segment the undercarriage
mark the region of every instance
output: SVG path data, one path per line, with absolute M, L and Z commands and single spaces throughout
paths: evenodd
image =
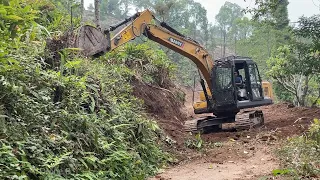
M 247 130 L 258 127 L 262 126 L 264 123 L 264 119 L 263 114 L 261 110 L 252 110 L 250 111 L 243 111 L 234 116 L 225 116 L 221 117 L 213 116 L 208 116 L 198 119 L 190 120 L 185 122 L 184 127 L 185 131 L 190 132 L 200 132 L 204 133 L 209 132 L 217 132 L 222 130 L 222 124 L 227 123 L 233 123 L 233 125 L 231 129 L 236 131 Z

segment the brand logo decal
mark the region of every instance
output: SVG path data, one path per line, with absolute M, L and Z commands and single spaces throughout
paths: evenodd
M 184 43 L 176 39 L 169 37 L 169 39 L 168 40 L 172 43 L 180 47 L 183 47 Z

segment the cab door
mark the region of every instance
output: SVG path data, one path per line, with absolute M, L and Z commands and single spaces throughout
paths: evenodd
M 234 75 L 233 77 L 234 71 L 234 66 L 233 62 L 229 61 L 216 61 L 213 69 L 212 76 L 212 80 L 213 90 L 212 94 L 214 99 L 215 105 L 214 110 L 216 115 L 217 114 L 227 112 L 232 112 L 237 110 L 237 104 L 235 92 Z
M 249 77 L 247 79 L 251 80 L 249 82 L 250 91 L 249 89 L 249 96 L 252 101 L 258 100 L 262 100 L 264 99 L 263 95 L 262 86 L 261 78 L 256 64 L 253 62 L 248 62 L 248 66 L 247 73 Z

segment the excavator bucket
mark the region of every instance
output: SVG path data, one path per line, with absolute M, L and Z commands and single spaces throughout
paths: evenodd
M 88 25 L 83 25 L 85 26 L 80 27 L 79 31 L 78 31 L 75 43 L 76 48 L 79 48 L 83 54 L 84 55 L 89 57 L 90 56 L 98 57 L 109 51 L 111 46 L 110 34 L 107 30 L 106 34 L 103 33 L 98 29 L 92 26 Z

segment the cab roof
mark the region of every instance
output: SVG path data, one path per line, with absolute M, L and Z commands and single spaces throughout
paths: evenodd
M 251 59 L 253 58 L 241 56 L 228 56 L 223 58 L 217 59 L 216 58 L 215 63 L 219 63 L 220 61 L 220 63 L 233 62 L 235 65 L 236 69 L 243 69 L 245 64 L 255 64 L 255 62 Z

